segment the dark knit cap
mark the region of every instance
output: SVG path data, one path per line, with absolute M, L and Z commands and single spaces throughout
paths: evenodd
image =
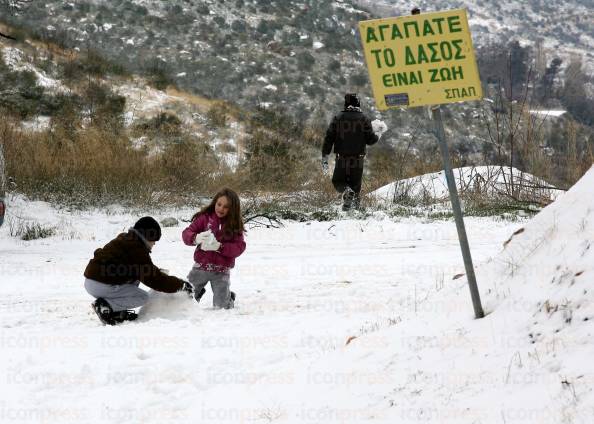
M 358 97 L 357 94 L 353 93 L 347 93 L 349 94 L 345 94 L 345 108 L 350 107 L 348 106 L 356 107 L 360 107 L 360 102 Z
M 161 228 L 158 222 L 153 218 L 148 216 L 140 219 L 136 222 L 133 228 L 139 232 L 147 241 L 156 241 L 160 240 L 161 236 Z

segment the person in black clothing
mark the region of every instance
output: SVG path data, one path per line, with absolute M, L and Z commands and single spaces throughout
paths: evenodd
M 335 166 L 332 179 L 332 183 L 338 192 L 343 193 L 343 211 L 358 207 L 364 166 L 364 158 L 366 151 L 366 146 L 375 144 L 378 140 L 378 136 L 374 132 L 370 120 L 362 113 L 359 100 L 356 94 L 345 94 L 345 108 L 341 113 L 334 117 L 326 133 L 322 149 L 322 166 L 325 172 L 328 168 L 328 156 L 333 149 L 336 156 Z

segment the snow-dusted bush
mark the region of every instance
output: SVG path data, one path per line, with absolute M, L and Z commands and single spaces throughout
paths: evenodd
M 21 220 L 10 220 L 9 225 L 9 234 L 13 237 L 17 237 L 24 241 L 28 241 L 46 238 L 53 236 L 56 232 L 56 228 L 54 227 L 43 225 L 37 222 L 29 222 Z

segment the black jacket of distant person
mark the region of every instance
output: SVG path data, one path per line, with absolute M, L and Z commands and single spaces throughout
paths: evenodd
M 354 95 L 347 95 L 345 98 L 345 109 L 340 113 L 334 117 L 327 130 L 322 149 L 322 155 L 327 157 L 334 149 L 334 153 L 339 156 L 363 157 L 366 152 L 366 146 L 375 144 L 378 140 L 377 136 L 374 132 L 369 118 L 360 110 L 359 101 Z

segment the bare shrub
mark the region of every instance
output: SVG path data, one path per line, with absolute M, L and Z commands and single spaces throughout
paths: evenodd
M 207 116 L 208 124 L 210 128 L 221 128 L 226 127 L 228 120 L 228 115 L 230 111 L 229 107 L 225 103 L 221 102 L 216 102 L 208 109 Z
M 133 125 L 131 130 L 133 136 L 137 137 L 144 136 L 148 136 L 152 138 L 159 138 L 168 139 L 178 137 L 182 134 L 183 130 L 182 122 L 178 116 L 169 112 L 162 112 L 151 118 L 141 119 Z
M 6 151 L 8 174 L 16 179 L 22 192 L 44 200 L 61 200 L 67 203 L 117 201 L 140 201 L 150 196 L 150 190 L 142 189 L 153 184 L 156 178 L 145 165 L 144 154 L 131 148 L 128 140 L 93 127 L 77 133 L 75 139 L 69 139 L 61 131 L 30 134 L 7 130 L 5 123 L 0 137 Z
M 9 234 L 13 237 L 17 237 L 25 241 L 47 238 L 56 234 L 56 227 L 42 225 L 37 222 L 29 222 L 24 220 L 18 219 L 17 220 L 11 219 L 9 223 Z
M 155 164 L 164 179 L 163 184 L 170 192 L 179 194 L 197 192 L 203 192 L 212 186 L 212 177 L 217 168 L 217 161 L 210 147 L 203 140 L 187 137 L 167 145 L 159 156 L 155 160 Z

